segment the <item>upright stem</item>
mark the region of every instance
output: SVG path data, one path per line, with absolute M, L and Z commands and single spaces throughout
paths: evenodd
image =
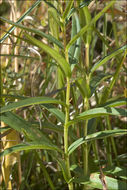
M 69 160 L 68 149 L 68 128 L 67 124 L 69 120 L 69 105 L 70 89 L 70 80 L 67 76 L 67 83 L 66 98 L 66 103 L 67 107 L 65 109 L 66 115 L 65 119 L 64 132 L 64 146 L 65 158 L 65 162 L 67 169 L 68 179 L 71 179 L 70 166 Z M 71 183 L 69 184 L 68 185 L 69 190 L 73 190 L 73 183 Z
M 88 175 L 88 144 L 86 143 L 84 143 L 83 148 L 83 161 L 84 175 L 86 178 Z M 87 96 L 84 101 L 84 109 L 87 110 L 89 109 L 89 102 Z M 84 136 L 87 136 L 88 122 L 88 120 L 85 121 L 84 130 Z M 86 189 L 86 186 L 84 186 L 84 190 Z
M 83 162 L 84 176 L 87 177 L 88 175 L 88 155 L 89 149 L 88 151 L 88 146 L 87 141 L 85 144 L 84 142 L 83 149 Z M 88 89 L 89 87 L 89 78 L 88 74 L 89 70 L 89 43 L 86 43 L 86 50 L 85 54 L 86 52 L 86 58 L 85 56 L 86 63 L 85 61 L 86 65 L 86 85 Z M 89 97 L 88 99 L 89 95 L 87 93 L 86 96 L 84 99 L 84 109 L 85 111 L 89 109 Z M 84 127 L 84 137 L 88 136 L 87 135 L 88 125 L 88 118 L 85 122 Z M 84 185 L 84 190 L 88 189 L 87 188 L 86 185 Z
M 67 107 L 65 109 L 65 117 L 64 132 L 64 146 L 65 158 L 65 162 L 67 170 L 68 177 L 69 181 L 71 179 L 70 164 L 68 152 L 68 128 L 67 124 L 69 120 L 69 115 L 70 105 L 69 101 L 70 97 L 70 79 L 68 76 L 66 79 L 67 83 L 66 96 L 66 103 Z M 66 50 L 66 31 L 65 24 L 63 28 L 63 33 L 64 47 Z M 68 184 L 68 186 L 69 190 L 73 190 L 73 184 L 72 182 Z M 68 52 L 65 51 L 65 57 L 67 61 L 68 63 L 69 61 L 68 56 Z

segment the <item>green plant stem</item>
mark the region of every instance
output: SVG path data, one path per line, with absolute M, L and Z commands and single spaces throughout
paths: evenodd
M 69 180 L 71 179 L 70 166 L 69 160 L 68 149 L 68 128 L 67 124 L 69 120 L 69 106 L 70 90 L 70 80 L 67 76 L 67 83 L 66 98 L 66 103 L 67 107 L 65 109 L 66 114 L 65 118 L 64 133 L 64 147 L 65 157 L 65 161 L 67 169 L 68 178 Z M 70 183 L 68 184 L 69 190 L 73 190 L 73 183 Z
M 84 176 L 87 177 L 88 175 L 88 154 L 89 152 L 88 147 L 88 143 L 84 143 L 83 146 L 83 164 Z M 89 109 L 89 102 L 87 97 L 85 97 L 84 102 L 84 109 L 87 110 Z M 88 121 L 88 118 L 85 122 L 84 129 L 84 137 L 87 136 Z M 87 188 L 85 184 L 84 186 L 84 190 L 88 189 Z
M 70 164 L 68 152 L 68 126 L 67 126 L 69 119 L 69 110 L 70 105 L 69 101 L 70 97 L 70 78 L 68 77 L 66 77 L 67 84 L 66 93 L 66 103 L 67 107 L 65 109 L 65 117 L 64 132 L 64 148 L 65 158 L 65 162 L 67 170 L 68 180 L 72 179 L 71 178 L 70 165 Z M 64 45 L 64 49 L 66 49 L 66 30 L 65 23 L 62 24 L 64 24 L 63 31 L 63 37 Z M 71 182 L 67 184 L 69 185 L 68 186 L 69 190 L 73 190 L 73 183 Z M 69 64 L 68 52 L 65 52 L 65 56 L 66 60 L 68 63 Z
M 84 150 L 83 153 L 84 151 L 83 160 L 84 174 L 85 177 L 87 177 L 88 173 L 88 144 L 86 143 L 85 142 L 83 146 Z M 84 136 L 87 136 L 87 130 L 88 120 L 85 121 L 84 130 Z
M 86 74 L 85 78 L 86 76 L 86 85 L 88 89 L 88 91 L 90 91 L 89 88 L 89 71 L 90 63 L 89 59 L 90 55 L 89 57 L 90 51 L 90 46 L 92 34 L 91 31 L 91 26 L 85 36 L 86 39 L 84 39 L 85 43 L 85 62 Z M 84 176 L 87 177 L 88 175 L 88 155 L 89 151 L 88 148 L 89 148 L 87 143 L 84 143 L 83 148 L 83 162 Z M 91 17 L 90 13 L 88 9 L 88 7 L 84 7 L 83 10 L 84 15 L 85 17 L 86 25 L 88 25 L 91 21 Z M 88 92 L 85 97 L 84 100 L 84 111 L 89 110 L 90 105 L 89 104 L 89 92 Z M 84 129 L 84 136 L 87 136 L 88 122 L 88 118 L 85 122 Z M 84 190 L 88 189 L 87 188 L 86 184 L 85 186 L 84 184 Z
M 90 51 L 91 35 L 91 27 L 88 32 L 86 34 L 86 38 L 85 43 L 86 41 L 85 48 L 86 48 L 85 51 L 85 62 L 86 74 L 85 78 L 86 76 L 86 85 L 88 89 L 89 87 L 89 68 L 90 64 L 89 57 Z M 88 155 L 89 151 L 88 148 L 89 148 L 87 143 L 84 143 L 83 148 L 83 162 L 84 176 L 87 177 L 88 175 Z M 88 9 L 88 7 L 84 7 L 83 9 L 84 17 L 85 15 L 86 25 L 90 23 L 91 19 L 91 17 L 90 13 Z M 85 97 L 84 100 L 84 111 L 89 110 L 89 92 L 88 92 Z M 88 118 L 85 122 L 84 129 L 84 136 L 87 136 L 88 122 Z M 88 189 L 87 188 L 86 184 L 85 186 L 84 184 L 84 190 Z

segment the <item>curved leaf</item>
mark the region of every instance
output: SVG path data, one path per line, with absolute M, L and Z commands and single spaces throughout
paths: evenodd
M 117 129 L 119 130 L 110 130 L 97 132 L 86 136 L 87 137 L 83 137 L 77 140 L 69 146 L 68 150 L 69 154 L 69 155 L 77 148 L 82 144 L 86 142 L 88 142 L 94 140 L 101 139 L 112 136 L 123 135 L 127 133 L 127 130 Z
M 120 98 L 115 100 L 109 101 L 103 105 L 100 105 L 105 107 L 107 106 L 110 107 L 115 107 L 125 105 L 127 104 L 127 98 Z
M 103 58 L 92 67 L 90 74 L 91 74 L 96 70 L 110 59 L 123 52 L 127 49 L 127 45 L 126 45 L 124 46 L 123 46 L 116 50 L 111 53 Z
M 6 112 L 1 115 L 0 120 L 4 122 L 5 123 L 11 127 L 9 128 L 12 128 L 20 133 L 23 133 L 26 137 L 27 135 L 28 139 L 32 140 L 37 141 L 45 140 L 45 142 L 51 142 L 50 139 L 49 139 L 40 131 L 30 123 L 26 121 L 22 118 L 15 114 L 10 112 Z
M 0 17 L 0 21 L 1 20 L 10 24 L 17 27 L 25 30 L 26 31 L 31 32 L 37 34 L 43 38 L 45 37 L 46 38 L 51 42 L 55 44 L 59 47 L 63 49 L 64 48 L 61 42 L 52 36 L 52 35 L 44 33 L 45 32 L 36 29 L 27 27 L 20 24 L 14 22 L 2 17 Z
M 71 70 L 70 66 L 67 62 L 64 57 L 60 55 L 57 51 L 53 49 L 44 43 L 38 40 L 26 33 L 25 32 L 25 36 L 28 37 L 26 38 L 32 42 L 32 44 L 33 44 L 40 48 L 48 54 L 57 61 L 57 62 L 63 71 L 66 76 L 69 77 L 71 76 Z
M 25 17 L 37 6 L 41 3 L 42 0 L 37 0 L 24 14 L 18 19 L 17 23 L 18 23 L 22 22 Z M 16 27 L 14 26 L 12 27 L 11 27 L 7 33 L 0 39 L 0 43 L 4 42 L 4 41 L 9 35 Z
M 35 57 L 28 56 L 17 54 L 0 54 L 0 56 L 14 57 L 26 59 L 39 60 L 39 58 Z
M 56 146 L 52 144 L 50 144 L 44 141 L 45 142 L 41 141 L 41 143 L 39 143 L 35 141 L 36 142 L 27 143 L 23 144 L 19 144 L 4 150 L 4 151 L 0 153 L 0 157 L 5 156 L 9 154 L 25 150 L 39 149 L 52 150 L 53 150 L 63 153 L 63 151 Z
M 122 116 L 126 117 L 127 111 L 126 109 L 117 108 L 109 107 L 101 107 L 99 108 L 94 108 L 84 112 L 80 114 L 74 119 L 70 121 L 69 121 L 67 125 L 69 126 L 79 121 L 80 121 L 93 118 L 102 116 L 111 115 L 118 116 Z
M 47 103 L 52 104 L 60 104 L 64 106 L 65 106 L 67 105 L 63 102 L 52 98 L 46 97 L 33 97 L 29 98 L 26 99 L 22 100 L 21 100 L 17 102 L 15 102 L 3 107 L 0 109 L 0 113 L 8 112 L 9 111 L 19 108 L 33 105 L 42 104 L 49 104 Z

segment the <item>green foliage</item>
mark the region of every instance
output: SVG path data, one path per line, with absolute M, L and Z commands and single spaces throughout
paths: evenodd
M 0 73 L 0 121 L 7 125 L 0 128 L 1 136 L 2 141 L 12 130 L 19 132 L 21 137 L 21 142 L 14 146 L 3 149 L 0 153 L 0 157 L 4 157 L 13 153 L 20 152 L 21 159 L 22 177 L 20 184 L 16 176 L 18 163 L 12 165 L 12 185 L 14 189 L 45 189 L 59 190 L 61 189 L 78 190 L 82 189 L 86 190 L 96 189 L 125 190 L 127 177 L 125 168 L 127 156 L 125 155 L 126 149 L 126 134 L 127 132 L 125 122 L 127 112 L 126 107 L 126 69 L 125 62 L 127 50 L 125 30 L 124 13 L 117 8 L 118 4 L 114 1 L 104 3 L 90 0 L 84 1 L 55 1 L 38 0 L 34 3 L 30 2 L 26 6 L 24 2 L 21 9 L 20 2 L 16 1 L 21 10 L 21 16 L 16 22 L 10 21 L 9 16 L 0 18 L 3 23 L 12 25 L 10 29 L 4 28 L 5 34 L 2 30 L 1 45 L 1 59 L 2 61 Z M 5 40 L 10 36 L 13 46 L 7 52 L 4 46 Z M 117 23 L 115 16 L 117 10 L 123 19 L 123 23 Z M 15 61 L 18 61 L 18 70 L 15 69 Z M 1 188 L 6 188 L 3 181 Z M 17 34 L 12 32 L 17 29 Z M 44 26 L 40 25 L 44 20 Z M 17 47 L 17 53 L 14 52 Z

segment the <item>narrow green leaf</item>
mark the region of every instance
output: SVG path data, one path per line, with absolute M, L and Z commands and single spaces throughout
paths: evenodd
M 75 0 L 70 0 L 72 1 L 67 1 L 67 3 L 68 3 L 66 8 L 63 14 L 62 18 L 64 21 L 67 17 L 70 11 L 73 4 L 73 1 Z
M 22 55 L 20 55 L 16 54 L 18 55 L 14 54 L 0 54 L 0 56 L 14 57 L 16 57 L 26 59 L 39 60 L 39 58 L 35 57 L 28 56 Z
M 22 133 L 26 136 L 31 140 L 38 141 L 45 140 L 45 142 L 50 142 L 50 140 L 40 131 L 34 126 L 32 126 L 32 124 L 26 121 L 22 118 L 15 114 L 10 112 L 5 112 L 7 113 L 3 113 L 0 118 L 0 120 L 4 122 L 6 124 L 10 126 L 10 128 L 12 128 L 20 133 Z
M 24 14 L 18 19 L 17 23 L 18 23 L 22 22 L 25 17 L 37 6 L 41 3 L 42 0 L 37 0 Z M 0 39 L 0 43 L 3 43 L 4 41 L 9 35 L 16 27 L 14 26 L 10 28 L 8 32 L 9 33 L 7 33 Z
M 30 98 L 26 98 L 28 99 L 21 100 L 17 102 L 15 102 L 3 107 L 0 109 L 0 113 L 8 112 L 9 111 L 19 108 L 33 105 L 42 104 L 60 104 L 64 106 L 65 106 L 67 105 L 63 102 L 52 98 L 46 97 L 32 97 Z
M 111 107 L 115 107 L 125 105 L 127 104 L 127 98 L 121 98 L 111 101 L 109 101 L 106 103 L 102 105 L 101 106 L 107 107 L 105 106 Z
M 106 138 L 111 136 L 124 135 L 127 133 L 127 130 L 119 129 L 117 130 L 110 130 L 97 132 L 86 136 L 87 137 L 83 137 L 75 141 L 75 142 L 70 145 L 68 149 L 69 155 L 77 148 L 82 144 L 86 142 L 88 142 L 94 140 Z
M 78 40 L 77 38 L 75 49 L 74 55 L 74 59 L 80 60 L 79 59 L 79 57 L 81 45 L 81 38 L 79 38 Z M 80 28 L 80 23 L 78 15 L 75 13 L 74 16 L 75 16 L 76 24 L 76 30 L 77 28 L 76 33 L 78 33 L 80 31 L 81 27 Z
M 43 50 L 53 58 L 56 60 L 62 70 L 66 76 L 70 78 L 71 74 L 71 69 L 69 63 L 68 64 L 64 57 L 59 54 L 58 52 L 42 42 L 41 42 L 33 37 L 26 33 L 25 34 L 25 35 L 27 38 L 28 39 L 38 47 L 42 49 Z
M 47 34 L 39 30 L 32 28 L 27 27 L 20 24 L 14 22 L 2 17 L 0 17 L 0 21 L 1 20 L 8 23 L 17 27 L 25 30 L 26 31 L 31 32 L 37 34 L 43 38 L 45 37 L 46 38 L 51 42 L 55 44 L 59 47 L 63 49 L 63 47 L 62 43 L 51 35 L 49 34 Z
M 16 95 L 8 94 L 1 94 L 1 97 L 9 98 L 14 100 L 17 99 L 23 99 L 28 98 L 28 97 Z
M 126 109 L 117 108 L 109 107 L 102 107 L 98 108 L 94 108 L 84 112 L 80 114 L 74 119 L 68 122 L 68 126 L 69 126 L 77 122 L 84 120 L 93 118 L 102 116 L 111 115 L 118 116 L 122 116 L 126 117 L 127 111 Z
M 127 45 L 125 45 L 123 46 L 109 54 L 109 55 L 106 56 L 94 65 L 91 70 L 90 74 L 91 74 L 101 66 L 109 60 L 119 54 L 123 52 L 127 49 Z
M 53 150 L 63 153 L 63 151 L 56 146 L 52 144 L 50 144 L 44 141 L 41 141 L 41 143 L 39 143 L 36 141 L 34 142 L 33 142 L 21 144 L 16 145 L 12 147 L 6 149 L 2 152 L 0 153 L 0 157 L 5 156 L 14 152 L 14 153 L 17 152 L 25 150 L 39 149 L 52 150 Z
M 111 2 L 101 11 L 93 18 L 89 24 L 83 27 L 80 31 L 80 32 L 77 33 L 77 35 L 75 35 L 73 39 L 67 44 L 66 48 L 66 52 L 68 52 L 68 50 L 73 43 L 75 43 L 76 40 L 80 37 L 86 32 L 87 32 L 87 29 L 92 25 L 95 23 L 96 23 L 97 20 L 111 7 L 115 2 L 116 1 L 113 1 Z

